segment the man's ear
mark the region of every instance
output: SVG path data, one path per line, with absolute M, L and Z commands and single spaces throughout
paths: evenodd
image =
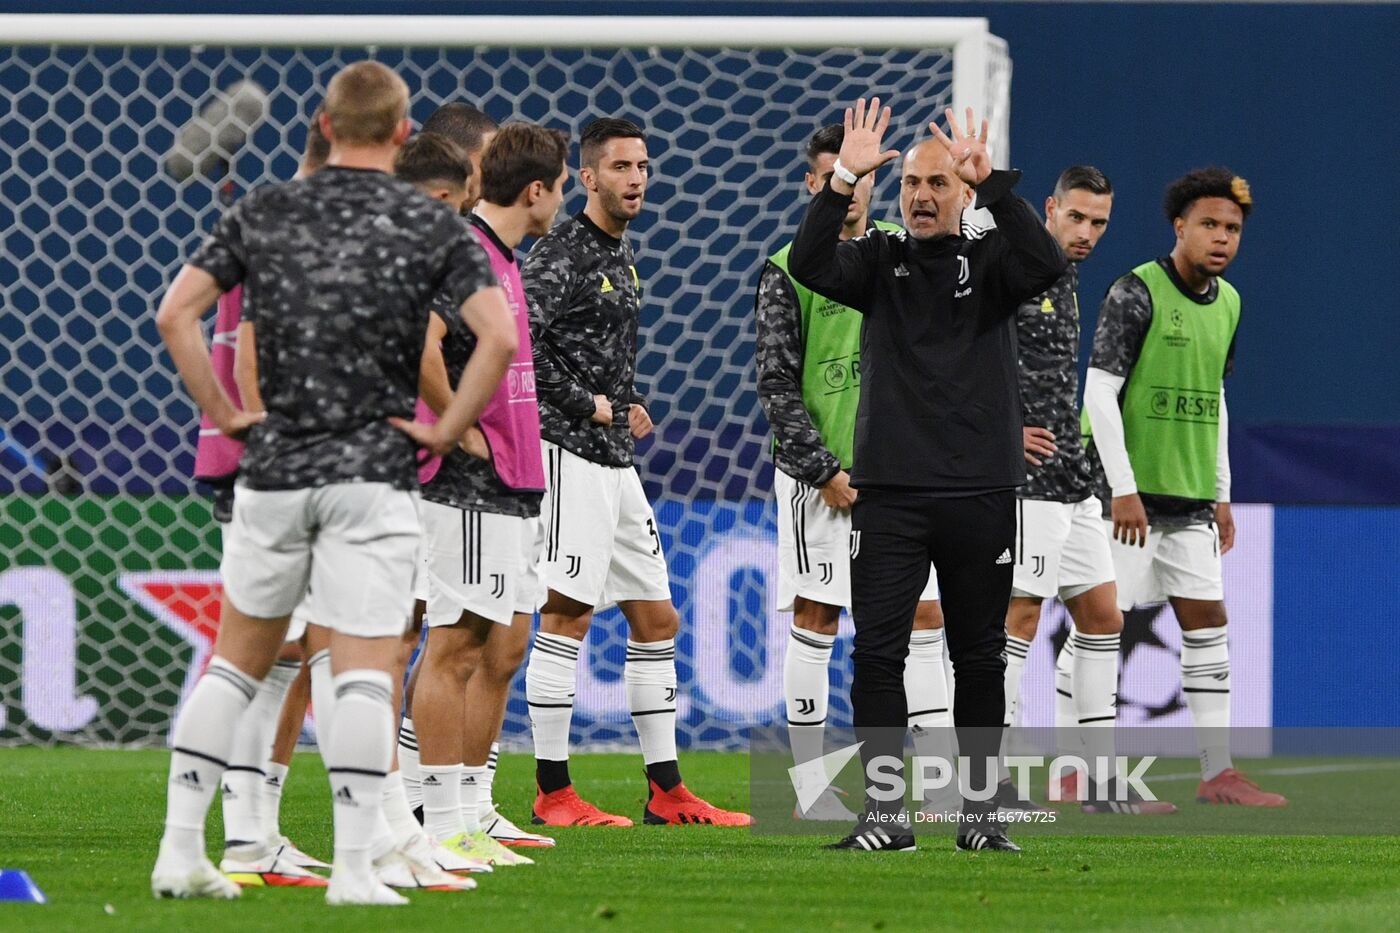
M 1047 221 L 1053 221 L 1058 206 L 1054 196 L 1048 196 L 1045 202 L 1045 214 Z
M 412 124 L 411 120 L 405 117 L 396 129 L 392 139 L 395 146 L 402 146 L 412 134 Z
M 818 179 L 811 171 L 805 172 L 804 180 L 806 188 L 809 194 L 814 195 L 820 190 L 821 183 Z
M 597 183 L 596 174 L 591 166 L 585 166 L 580 167 L 579 176 L 580 180 L 586 190 L 591 191 L 597 190 Z

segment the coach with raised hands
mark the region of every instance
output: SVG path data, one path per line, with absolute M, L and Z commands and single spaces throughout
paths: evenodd
M 979 130 L 969 107 L 965 132 L 947 110 L 949 136 L 930 123 L 931 137 L 903 154 L 899 200 L 906 229 L 838 239 L 857 179 L 902 155 L 881 146 L 891 115 L 877 98 L 846 110 L 844 139 L 830 184 L 814 197 L 796 234 L 789 257 L 791 274 L 806 287 L 862 312 L 861 383 L 851 482 L 858 491 L 852 522 L 852 607 L 856 633 L 851 701 L 864 764 L 884 754 L 901 760 L 907 713 L 902 677 L 914 612 L 932 562 L 941 583 L 949 653 L 956 673 L 954 712 L 961 754 L 973 764 L 963 786 L 991 795 L 1003 718 L 1004 620 L 1012 583 L 1016 488 L 1025 482 L 1015 331 L 1016 306 L 1055 283 L 1068 261 L 1029 203 L 1010 192 L 1021 173 L 992 169 L 985 121 Z M 868 851 L 915 848 L 901 800 L 868 800 L 862 822 L 834 847 Z M 994 820 L 995 803 L 967 798 L 958 827 L 957 848 L 1019 851 Z M 963 231 L 962 214 L 974 201 L 993 215 L 997 228 L 986 232 Z

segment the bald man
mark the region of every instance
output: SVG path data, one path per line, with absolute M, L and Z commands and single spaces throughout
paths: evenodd
M 802 285 L 865 314 L 861 342 L 862 380 L 850 484 L 859 490 L 852 512 L 852 612 L 856 630 L 851 701 L 866 774 L 901 772 L 906 710 L 903 675 L 915 608 L 933 563 L 942 589 L 947 647 L 955 672 L 954 720 L 961 752 L 970 762 L 956 844 L 959 849 L 1019 851 L 996 822 L 992 786 L 1003 718 L 1004 620 L 1012 585 L 1016 490 L 1025 480 L 1014 319 L 1019 303 L 1046 290 L 1064 272 L 1068 260 L 1028 203 L 1010 193 L 1020 173 L 992 170 L 985 120 L 979 132 L 970 108 L 965 131 L 948 111 L 949 136 L 930 123 L 932 138 L 913 147 L 902 160 L 900 201 L 905 230 L 876 230 L 842 242 L 840 230 L 858 179 L 901 155 L 881 146 L 891 113 L 876 100 L 846 111 L 845 134 L 830 183 L 812 199 L 788 257 L 792 274 Z M 852 833 L 832 847 L 861 851 L 914 849 L 914 841 L 902 799 L 882 802 L 868 793 L 865 814 Z M 984 232 L 964 231 L 960 216 L 973 202 L 992 213 L 997 228 Z

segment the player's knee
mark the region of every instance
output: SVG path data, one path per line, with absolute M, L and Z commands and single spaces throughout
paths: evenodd
M 1006 620 L 1006 632 L 1009 636 L 1031 642 L 1036 635 L 1041 614 L 1042 600 L 1035 598 L 1013 597 L 1009 604 Z
M 430 635 L 423 663 L 423 675 L 449 679 L 452 683 L 464 683 L 480 657 L 480 647 L 473 644 L 465 638 L 442 638 L 435 643 Z
M 941 607 L 941 602 L 937 600 L 926 600 L 919 603 L 915 612 L 913 630 L 918 631 L 941 629 L 945 623 Z
M 795 598 L 794 607 L 793 624 L 796 628 L 828 636 L 836 636 L 839 627 L 840 607 L 809 600 L 799 596 Z
M 524 662 L 526 651 L 526 643 L 493 645 L 483 654 L 480 670 L 476 676 L 484 676 L 495 685 L 509 685 Z
M 1225 606 L 1223 602 L 1198 603 L 1185 613 L 1178 607 L 1176 611 L 1182 630 L 1187 631 L 1196 631 L 1206 629 L 1226 627 L 1228 621 Z
M 643 611 L 627 613 L 629 625 L 633 639 L 639 642 L 649 642 L 662 641 L 675 638 L 679 629 L 679 616 L 673 605 L 669 602 L 648 604 Z

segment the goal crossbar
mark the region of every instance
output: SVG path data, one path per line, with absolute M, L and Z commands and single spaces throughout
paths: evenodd
M 917 17 L 551 16 L 418 16 L 63 14 L 4 14 L 0 16 L 0 45 L 54 45 L 153 46 L 186 45 L 312 47 L 364 46 L 633 48 L 638 47 L 753 48 L 881 47 L 895 49 L 947 47 L 989 35 L 986 18 Z

